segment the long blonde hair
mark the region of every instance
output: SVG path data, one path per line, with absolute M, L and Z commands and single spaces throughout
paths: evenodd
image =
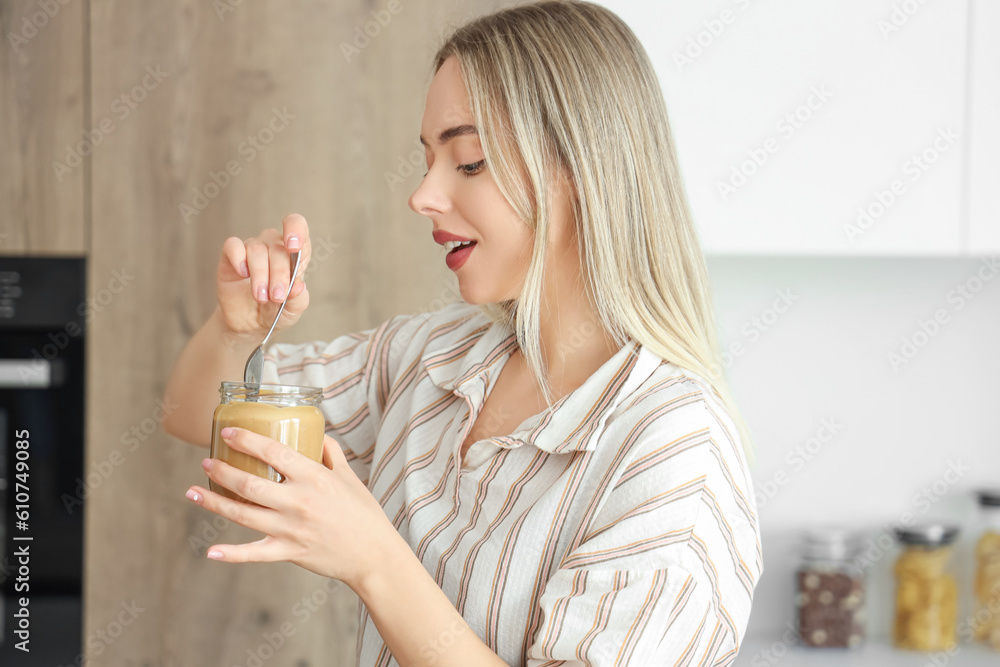
M 588 295 L 604 329 L 621 347 L 631 338 L 668 361 L 701 377 L 716 395 L 735 424 L 748 461 L 754 459 L 749 431 L 734 403 L 723 373 L 712 311 L 707 271 L 683 188 L 661 88 L 647 54 L 629 27 L 615 13 L 588 1 L 548 0 L 505 9 L 476 19 L 456 30 L 439 49 L 434 62 L 435 73 L 451 55 L 457 58 L 486 161 L 504 197 L 536 235 L 529 266 L 519 298 L 480 306 L 493 321 L 503 321 L 516 332 L 519 346 L 551 406 L 551 393 L 540 345 L 539 320 L 549 223 L 547 185 L 562 171 L 570 176 L 576 192 L 577 233 Z

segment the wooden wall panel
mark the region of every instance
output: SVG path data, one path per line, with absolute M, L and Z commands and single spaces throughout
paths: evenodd
M 82 134 L 85 127 L 85 24 L 86 2 L 54 3 L 47 13 L 33 0 L 0 1 L 0 36 L 4 37 L 0 51 L 0 247 L 0 254 L 82 254 L 85 249 L 86 214 L 84 188 L 87 158 L 77 153 L 77 143 L 83 152 L 90 152 Z M 63 168 L 53 169 L 53 162 L 62 164 Z
M 100 290 L 118 270 L 129 275 L 128 284 L 92 321 L 88 465 L 121 458 L 111 475 L 89 494 L 86 633 L 101 631 L 127 602 L 145 610 L 102 654 L 88 656 L 106 665 L 241 665 L 287 622 L 295 629 L 268 665 L 354 665 L 356 597 L 343 587 L 327 596 L 324 580 L 289 564 L 233 565 L 210 562 L 190 542 L 250 539 L 250 533 L 230 527 L 215 538 L 211 515 L 183 499 L 188 484 L 205 481 L 199 463 L 205 452 L 163 434 L 157 423 L 158 401 L 177 353 L 214 308 L 214 272 L 223 240 L 229 235 L 251 236 L 295 210 L 309 219 L 318 257 L 308 275 L 314 305 L 284 341 L 323 339 L 372 326 L 397 313 L 426 310 L 441 298 L 456 300 L 442 254 L 430 239 L 430 222 L 406 209 L 406 199 L 419 180 L 418 169 L 391 191 L 383 175 L 415 148 L 432 55 L 446 27 L 496 4 L 483 0 L 401 0 L 404 9 L 349 61 L 340 48 L 384 3 L 355 0 L 241 2 L 218 14 L 219 3 L 178 0 L 138 3 L 91 0 L 91 104 L 94 123 L 110 117 L 115 127 L 93 158 L 92 286 Z M 276 109 L 293 117 L 262 151 L 250 150 L 245 142 L 267 127 Z M 232 160 L 241 170 L 215 192 L 213 181 Z M 308 615 L 296 606 L 306 595 L 319 603 Z M 138 444 L 128 436 L 135 428 L 143 435 Z

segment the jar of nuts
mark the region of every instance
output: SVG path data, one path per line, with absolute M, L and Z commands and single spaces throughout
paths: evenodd
M 973 618 L 973 630 L 976 639 L 994 650 L 1000 651 L 1000 489 L 978 491 L 978 497 L 982 522 L 982 531 L 976 545 L 975 552 L 976 563 L 974 585 L 974 596 L 976 608 Z
M 804 533 L 800 543 L 800 564 L 796 573 L 796 623 L 799 641 L 804 646 L 818 648 L 855 648 L 863 643 L 865 636 L 865 589 L 863 573 L 854 565 L 860 544 L 859 535 L 840 528 L 813 529 Z
M 957 527 L 943 524 L 924 524 L 896 530 L 896 537 L 902 548 L 895 563 L 896 593 L 893 639 L 896 648 L 924 651 L 948 651 L 956 646 L 957 587 L 952 560 L 952 548 L 959 531 Z

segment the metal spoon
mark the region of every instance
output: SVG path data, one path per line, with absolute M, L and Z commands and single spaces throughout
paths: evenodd
M 244 381 L 247 385 L 254 385 L 247 388 L 247 400 L 256 400 L 262 375 L 263 355 L 263 349 L 281 316 L 288 298 L 287 292 L 270 328 L 261 343 L 248 358 L 245 368 Z M 294 260 L 294 265 L 288 291 L 289 293 L 297 275 L 301 256 L 301 252 L 296 252 L 291 254 Z

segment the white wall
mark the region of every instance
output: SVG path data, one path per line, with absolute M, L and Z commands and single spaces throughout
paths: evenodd
M 1000 486 L 1000 442 L 996 421 L 1000 405 L 1000 269 L 976 259 L 868 259 L 711 257 L 708 262 L 714 285 L 719 330 L 724 344 L 743 343 L 729 370 L 734 392 L 757 440 L 757 461 L 753 471 L 762 526 L 765 570 L 757 589 L 747 638 L 776 637 L 792 617 L 792 574 L 794 565 L 793 530 L 825 523 L 840 523 L 866 530 L 875 538 L 883 525 L 899 521 L 906 511 L 919 518 L 950 517 L 966 520 L 975 510 L 968 491 L 981 485 Z M 886 634 L 891 614 L 891 553 L 869 570 L 870 634 Z M 913 338 L 936 312 L 944 323 L 932 337 L 915 336 L 922 346 L 910 360 L 894 369 L 887 355 L 901 352 L 903 337 Z M 838 431 L 807 461 L 787 458 L 819 433 L 824 418 L 838 424 Z M 792 294 L 785 313 L 769 312 L 782 291 Z M 943 495 L 919 500 L 913 496 L 936 482 Z M 944 481 L 951 462 L 970 469 L 947 475 L 955 484 Z M 959 289 L 980 290 L 967 299 Z M 966 542 L 959 558 L 968 562 Z M 981 283 L 976 273 L 993 279 Z

